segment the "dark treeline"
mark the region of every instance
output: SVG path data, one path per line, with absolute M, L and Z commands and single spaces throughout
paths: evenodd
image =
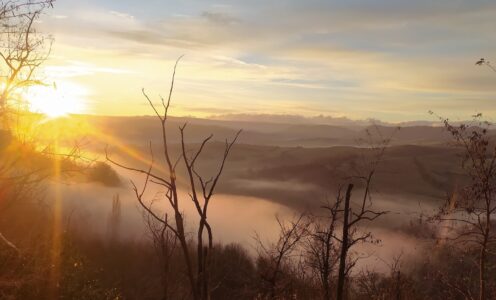
M 20 251 L 1 245 L 0 250 L 0 299 L 50 299 L 51 280 L 48 275 L 53 267 L 52 255 L 57 251 L 59 274 L 56 294 L 58 299 L 191 299 L 191 292 L 180 250 L 175 247 L 169 257 L 169 265 L 165 273 L 163 256 L 152 240 L 131 241 L 119 238 L 126 233 L 119 230 L 115 219 L 116 207 L 109 217 L 109 229 L 106 237 L 97 237 L 86 232 L 84 224 L 64 223 L 65 229 L 59 233 L 61 241 L 60 249 L 52 249 L 53 233 L 53 219 L 51 209 L 35 202 L 11 207 L 8 212 L 2 212 L 0 230 Z M 345 289 L 345 299 L 470 299 L 468 295 L 476 295 L 478 290 L 478 269 L 473 260 L 478 255 L 477 251 L 447 243 L 426 243 L 430 246 L 421 249 L 416 257 L 398 256 L 388 261 L 387 271 L 357 270 L 347 278 Z M 273 287 L 267 280 L 270 273 L 274 271 L 275 263 L 272 250 L 251 256 L 242 246 L 233 244 L 215 244 L 212 253 L 211 276 L 212 288 L 211 299 L 336 299 L 337 271 L 333 268 L 328 279 L 331 295 L 326 298 L 320 275 L 309 263 L 310 254 L 286 256 L 278 269 L 279 273 Z M 404 230 L 424 241 L 431 241 L 437 232 L 432 224 L 420 219 Z M 494 287 L 496 275 L 493 257 L 488 274 L 488 287 Z M 303 238 L 298 246 L 304 248 L 310 240 L 308 236 Z M 168 286 L 165 290 L 164 277 L 167 277 Z M 486 299 L 493 299 L 496 295 L 488 294 Z M 495 289 L 487 288 L 490 293 Z

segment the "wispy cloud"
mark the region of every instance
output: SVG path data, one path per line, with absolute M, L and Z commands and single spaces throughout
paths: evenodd
M 88 63 L 77 61 L 69 61 L 63 65 L 52 65 L 48 66 L 44 69 L 46 73 L 48 73 L 51 78 L 67 78 L 100 74 L 131 74 L 134 72 L 129 70 L 109 67 L 97 66 Z
M 380 0 L 371 2 L 363 0 L 345 1 L 235 1 L 225 4 L 193 1 L 187 5 L 179 1 L 169 1 L 148 7 L 144 4 L 137 5 L 129 1 L 116 2 L 91 0 L 87 2 L 72 0 L 55 9 L 54 16 L 42 24 L 47 31 L 53 31 L 58 43 L 80 50 L 71 52 L 80 60 L 98 61 L 98 67 L 106 59 L 112 60 L 112 67 L 89 70 L 79 66 L 69 66 L 67 74 L 95 73 L 104 78 L 105 74 L 130 75 L 124 80 L 133 81 L 126 86 L 149 86 L 163 91 L 166 74 L 175 58 L 182 54 L 188 54 L 181 65 L 178 95 L 188 101 L 205 101 L 215 109 L 227 106 L 239 112 L 271 110 L 280 113 L 293 113 L 292 108 L 305 103 L 309 114 L 313 111 L 331 112 L 360 118 L 379 117 L 391 120 L 419 118 L 431 109 L 442 109 L 446 114 L 463 115 L 469 110 L 488 107 L 488 101 L 493 101 L 496 89 L 492 75 L 472 65 L 476 59 L 496 53 L 496 2 L 483 0 L 465 1 L 431 0 L 407 1 Z M 109 99 L 112 82 L 99 80 L 107 94 L 100 97 Z M 124 65 L 122 69 L 135 71 L 134 79 L 129 71 L 122 73 L 112 71 L 116 64 Z M 81 9 L 72 9 L 73 5 L 80 5 Z M 123 86 L 113 87 L 120 91 Z
M 126 13 L 115 11 L 111 10 L 110 13 L 110 14 L 121 18 L 134 19 L 134 16 L 131 15 Z

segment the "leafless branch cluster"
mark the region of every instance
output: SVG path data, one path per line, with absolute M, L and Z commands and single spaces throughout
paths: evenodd
M 308 232 L 308 236 L 305 242 L 305 261 L 306 265 L 310 270 L 318 279 L 321 287 L 323 299 L 332 299 L 333 284 L 336 274 L 336 269 L 339 259 L 340 244 L 336 237 L 340 207 L 343 201 L 340 190 L 334 203 L 328 203 L 321 208 L 325 211 L 324 217 L 312 216 L 311 225 Z
M 399 300 L 404 299 L 408 299 L 408 293 L 411 293 L 412 289 L 410 279 L 402 273 L 402 261 L 403 253 L 400 254 L 393 257 L 391 262 L 382 261 L 387 265 L 389 272 L 387 277 L 376 272 L 366 269 L 361 271 L 358 275 L 356 281 L 356 289 L 360 295 L 366 296 L 366 299 L 394 299 Z
M 1 120 L 0 129 L 9 129 L 8 103 L 20 89 L 42 83 L 35 78 L 35 72 L 47 58 L 50 52 L 50 47 L 45 48 L 46 42 L 50 37 L 36 33 L 35 25 L 36 21 L 45 9 L 52 6 L 55 0 L 9 0 L 0 2 L 0 116 Z M 19 154 L 12 157 L 6 157 L 2 154 L 0 165 L 0 191 L 3 199 L 8 199 L 12 201 L 3 201 L 2 209 L 12 204 L 17 199 L 25 197 L 34 190 L 36 190 L 39 182 L 48 176 L 45 168 L 26 169 L 19 166 L 19 161 L 24 158 Z M 9 132 L 0 132 L 5 137 L 4 142 L 9 138 Z
M 373 138 L 373 133 L 367 132 L 369 149 L 372 153 L 372 159 L 368 161 L 364 159 L 363 165 L 355 171 L 356 175 L 351 177 L 363 185 L 363 194 L 356 203 L 352 203 L 352 192 L 355 184 L 349 183 L 347 186 L 344 198 L 341 195 L 341 188 L 338 194 L 337 200 L 338 204 L 332 210 L 331 216 L 341 214 L 342 216 L 342 232 L 341 236 L 336 238 L 341 244 L 339 262 L 337 289 L 337 299 L 340 300 L 345 297 L 345 287 L 346 279 L 360 257 L 356 257 L 352 258 L 349 254 L 350 250 L 356 245 L 360 243 L 380 243 L 380 240 L 375 238 L 370 231 L 363 230 L 364 222 L 371 222 L 388 213 L 388 211 L 378 210 L 374 209 L 371 193 L 373 179 L 379 165 L 383 159 L 386 150 L 392 138 L 384 138 L 377 125 L 374 128 L 379 136 L 379 140 Z M 392 133 L 394 135 L 396 131 Z
M 492 125 L 487 122 L 481 121 L 482 114 L 477 114 L 471 124 L 452 125 L 448 119 L 443 120 L 446 129 L 452 134 L 457 146 L 463 150 L 462 165 L 471 183 L 454 192 L 447 200 L 433 220 L 439 221 L 446 233 L 440 239 L 461 243 L 468 247 L 475 247 L 479 249 L 479 256 L 477 264 L 479 269 L 479 300 L 486 299 L 487 289 L 486 285 L 487 277 L 487 261 L 490 255 L 489 250 L 496 242 L 496 237 L 493 231 L 492 219 L 496 211 L 496 148 L 488 136 L 488 128 Z
M 172 76 L 168 98 L 160 97 L 161 107 L 156 106 L 146 92 L 142 90 L 144 96 L 155 113 L 161 125 L 162 147 L 162 154 L 165 160 L 165 167 L 167 171 L 167 177 L 154 172 L 154 156 L 151 143 L 150 148 L 151 163 L 148 169 L 140 169 L 127 166 L 114 160 L 106 153 L 107 160 L 115 165 L 134 172 L 145 175 L 145 183 L 139 189 L 133 181 L 132 185 L 137 199 L 144 210 L 153 218 L 162 225 L 165 233 L 165 228 L 174 234 L 180 246 L 185 261 L 186 271 L 191 287 L 191 291 L 193 299 L 208 299 L 211 291 L 210 282 L 210 253 L 213 248 L 213 235 L 211 226 L 208 219 L 208 209 L 231 150 L 241 132 L 237 133 L 231 141 L 225 141 L 225 147 L 218 166 L 217 172 L 211 177 L 205 177 L 196 166 L 201 155 L 212 136 L 206 137 L 196 150 L 188 149 L 185 138 L 187 123 L 179 128 L 181 135 L 181 155 L 174 160 L 170 155 L 168 138 L 166 130 L 177 65 L 181 57 L 176 62 Z M 179 194 L 177 170 L 179 165 L 184 166 L 187 172 L 187 181 L 189 200 L 193 203 L 200 221 L 196 229 L 196 260 L 190 256 L 190 244 L 186 230 L 184 216 L 182 212 L 184 201 Z M 145 193 L 151 183 L 164 189 L 163 197 L 167 202 L 173 214 L 171 219 L 167 213 L 159 212 L 149 205 Z
M 170 271 L 172 263 L 173 263 L 172 258 L 176 250 L 178 238 L 176 234 L 169 229 L 168 215 L 165 215 L 164 219 L 160 221 L 149 212 L 154 210 L 153 205 L 158 199 L 155 198 L 149 203 L 148 208 L 143 210 L 143 217 L 152 239 L 153 244 L 161 265 L 160 271 L 163 294 L 163 299 L 165 300 L 170 298 L 171 290 L 171 275 Z
M 39 68 L 46 60 L 50 54 L 52 41 L 51 36 L 38 33 L 34 25 L 45 9 L 53 6 L 54 0 L 12 0 L 0 2 L 0 72 L 0 81 L 1 85 L 0 96 L 0 114 L 5 116 L 9 104 L 17 95 L 20 90 L 30 86 L 44 84 L 35 74 Z
M 363 192 L 358 201 L 352 201 L 352 193 L 355 183 L 348 183 L 345 190 L 342 185 L 338 190 L 335 201 L 326 203 L 318 213 L 308 214 L 286 224 L 277 219 L 280 229 L 279 237 L 276 243 L 266 246 L 257 234 L 256 240 L 258 247 L 258 261 L 259 267 L 262 272 L 261 277 L 265 285 L 262 289 L 262 299 L 281 299 L 283 292 L 288 292 L 288 282 L 284 280 L 284 271 L 303 262 L 303 268 L 299 268 L 299 275 L 308 272 L 320 288 L 320 294 L 324 300 L 345 298 L 345 286 L 351 271 L 362 257 L 356 256 L 352 249 L 360 243 L 377 243 L 381 241 L 373 236 L 371 231 L 365 229 L 368 222 L 372 222 L 389 212 L 378 210 L 374 207 L 371 194 L 373 179 L 390 140 L 380 136 L 380 142 L 374 144 L 370 139 L 367 150 L 369 155 L 369 159 L 363 158 L 364 165 L 354 171 L 357 175 L 346 179 L 355 182 L 363 188 Z M 294 255 L 301 258 L 299 262 L 291 261 Z
M 260 277 L 262 280 L 262 285 L 259 296 L 263 299 L 282 299 L 287 291 L 288 283 L 285 279 L 285 272 L 290 266 L 295 257 L 300 255 L 299 250 L 300 244 L 305 237 L 307 232 L 308 223 L 303 213 L 293 220 L 285 222 L 278 217 L 276 219 L 279 226 L 279 235 L 275 243 L 266 245 L 257 233 L 255 239 L 257 245 L 258 257 L 258 263 L 260 271 Z
M 349 254 L 351 249 L 357 244 L 366 242 L 379 244 L 380 240 L 374 238 L 371 232 L 360 230 L 360 227 L 364 221 L 372 221 L 389 212 L 385 211 L 376 211 L 371 208 L 372 204 L 370 201 L 370 187 L 374 172 L 373 169 L 366 178 L 366 184 L 364 194 L 359 204 L 358 212 L 354 212 L 351 203 L 352 192 L 354 185 L 348 183 L 344 200 L 344 207 L 337 211 L 342 213 L 342 232 L 341 236 L 336 238 L 341 244 L 338 273 L 337 294 L 337 299 L 343 299 L 344 297 L 346 280 L 351 270 L 357 263 L 359 257 L 352 258 Z

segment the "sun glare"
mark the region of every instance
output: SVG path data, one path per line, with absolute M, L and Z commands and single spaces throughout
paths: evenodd
M 68 82 L 59 83 L 48 86 L 37 86 L 31 87 L 25 95 L 29 110 L 36 113 L 40 113 L 50 118 L 58 118 L 70 114 L 83 113 L 85 109 L 85 99 L 86 91 L 82 86 Z

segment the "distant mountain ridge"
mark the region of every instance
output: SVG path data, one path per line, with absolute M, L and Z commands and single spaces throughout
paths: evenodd
M 219 120 L 179 117 L 171 117 L 168 124 L 169 140 L 173 143 L 179 142 L 180 137 L 178 127 L 188 122 L 186 133 L 189 142 L 199 142 L 208 135 L 213 134 L 213 139 L 221 142 L 232 137 L 239 129 L 243 130 L 238 143 L 259 145 L 291 147 L 367 146 L 365 141 L 369 139 L 369 133 L 373 140 L 391 138 L 392 145 L 431 145 L 444 144 L 450 140 L 450 136 L 443 126 L 411 126 L 403 127 L 382 125 L 352 126 L 343 126 L 320 124 L 279 123 Z M 120 117 L 86 116 L 84 117 L 97 128 L 102 128 L 106 132 L 130 143 L 141 143 L 145 141 L 152 141 L 160 139 L 159 130 L 160 126 L 155 117 L 148 116 Z
M 320 115 L 308 117 L 300 115 L 293 114 L 226 114 L 222 115 L 214 115 L 207 118 L 214 120 L 235 121 L 256 122 L 279 123 L 304 124 L 345 126 L 346 127 L 365 127 L 374 124 L 384 126 L 441 126 L 440 121 L 429 121 L 425 120 L 411 121 L 396 123 L 386 122 L 376 119 L 371 118 L 367 119 L 351 119 L 347 117 L 337 117 L 325 115 Z

